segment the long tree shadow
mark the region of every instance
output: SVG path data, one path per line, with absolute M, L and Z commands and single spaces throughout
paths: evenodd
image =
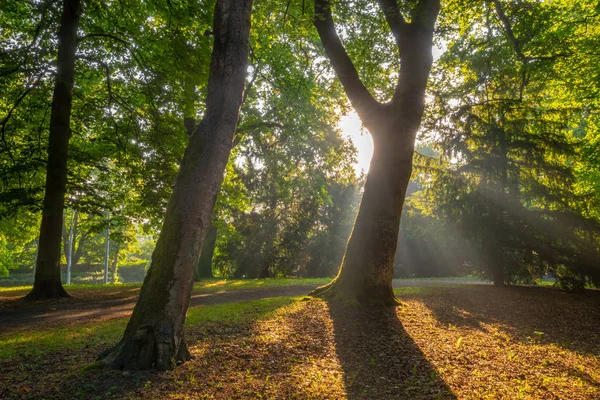
M 395 308 L 378 309 L 374 308 L 357 308 L 334 304 L 329 304 L 329 310 L 333 323 L 336 350 L 343 372 L 348 399 L 455 399 L 455 396 L 405 330 L 397 316 Z
M 552 288 L 515 286 L 500 288 L 489 286 L 465 286 L 459 287 L 439 287 L 434 291 L 399 296 L 403 300 L 413 299 L 423 303 L 434 315 L 437 321 L 445 325 L 484 330 L 486 324 L 500 324 L 514 339 L 526 342 L 533 340 L 542 343 L 554 343 L 566 349 L 583 353 L 596 355 L 600 354 L 600 338 L 597 333 L 600 320 L 600 291 L 590 290 L 580 294 L 566 293 Z

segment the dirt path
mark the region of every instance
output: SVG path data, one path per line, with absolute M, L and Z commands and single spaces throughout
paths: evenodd
M 79 296 L 75 294 L 74 298 L 53 302 L 47 302 L 28 305 L 20 305 L 14 301 L 8 307 L 0 308 L 0 334 L 17 331 L 79 324 L 92 321 L 96 322 L 129 316 L 134 308 L 140 290 L 127 288 L 121 291 L 114 291 L 108 294 L 113 298 L 90 296 Z M 295 286 L 273 287 L 268 288 L 232 291 L 224 291 L 212 293 L 193 293 L 190 307 L 253 300 L 283 296 L 298 296 L 306 294 L 317 285 L 297 285 Z M 431 286 L 453 284 L 486 284 L 481 281 L 462 281 L 443 279 L 421 280 L 405 279 L 393 281 L 393 287 L 420 286 Z

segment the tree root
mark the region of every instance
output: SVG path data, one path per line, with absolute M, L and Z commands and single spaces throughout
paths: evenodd
M 64 288 L 60 285 L 55 285 L 49 290 L 46 288 L 38 288 L 34 287 L 23 299 L 24 302 L 30 302 L 50 300 L 57 299 L 67 298 L 71 298 L 72 296 L 68 294 Z
M 398 306 L 402 304 L 395 296 L 392 289 L 380 291 L 366 291 L 362 288 L 342 287 L 337 278 L 331 282 L 323 286 L 317 288 L 310 292 L 308 296 L 320 297 L 329 302 L 341 303 L 347 306 L 357 306 L 362 305 L 378 307 Z
M 139 329 L 130 337 L 126 337 L 118 344 L 101 353 L 97 358 L 97 362 L 102 363 L 109 368 L 121 370 L 146 370 L 155 369 L 161 371 L 169 370 L 193 358 L 184 339 L 182 339 L 176 351 L 172 338 L 157 332 L 151 327 L 144 327 Z
M 319 297 L 323 295 L 326 292 L 331 289 L 336 281 L 336 278 L 329 283 L 325 285 L 318 287 L 307 294 L 310 296 L 315 297 Z

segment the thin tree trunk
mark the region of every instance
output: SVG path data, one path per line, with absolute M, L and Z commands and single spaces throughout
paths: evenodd
M 167 210 L 163 226 L 139 298 L 122 339 L 118 345 L 100 355 L 99 360 L 115 369 L 141 370 L 154 368 L 160 370 L 172 368 L 175 362 L 183 362 L 191 358 L 184 337 L 184 323 L 193 285 L 194 267 L 198 261 L 203 240 L 209 228 L 216 196 L 221 186 L 241 106 L 248 58 L 248 46 L 252 0 L 218 0 L 215 7 L 214 30 L 215 39 L 211 63 L 205 115 L 189 141 Z
M 315 0 L 315 24 L 329 58 L 352 104 L 365 126 L 373 136 L 374 152 L 359 211 L 338 275 L 331 283 L 312 292 L 313 295 L 323 295 L 335 301 L 365 303 L 381 305 L 392 305 L 397 303 L 391 286 L 401 213 L 412 168 L 412 159 L 416 134 L 419 128 L 424 108 L 425 90 L 432 62 L 432 46 L 433 30 L 439 9 L 439 0 L 419 0 L 411 12 L 411 22 L 405 22 L 396 0 L 378 0 L 396 41 L 400 53 L 401 67 L 395 94 L 390 102 L 383 104 L 373 98 L 361 81 L 353 64 L 335 30 L 331 9 L 330 0 Z
M 213 258 L 217 237 L 218 232 L 216 226 L 212 223 L 209 229 L 204 240 L 200 256 L 199 261 L 196 268 L 196 274 L 195 279 L 198 280 L 210 278 L 214 278 L 212 266 L 213 262 Z
M 112 261 L 110 270 L 112 278 L 112 283 L 114 284 L 118 282 L 118 259 L 121 248 L 121 241 L 117 242 Z
M 73 255 L 72 262 L 73 268 L 77 267 L 79 261 L 83 255 L 83 252 L 85 248 L 85 245 L 87 241 L 87 234 L 84 232 L 82 233 L 80 238 L 79 241 L 76 240 L 77 232 L 74 232 L 74 249 L 76 248 Z
M 69 247 L 67 255 L 67 276 L 66 283 L 69 284 L 71 283 L 71 279 L 73 264 L 74 243 L 76 232 L 76 228 L 78 220 L 78 211 L 76 210 L 72 211 L 71 225 L 69 231 Z
M 66 192 L 68 145 L 71 133 L 70 122 L 72 103 L 72 92 L 74 84 L 75 60 L 75 55 L 77 44 L 77 29 L 81 12 L 80 0 L 65 0 L 63 4 L 63 10 L 58 38 L 58 45 L 57 71 L 51 109 L 48 156 L 45 191 L 39 242 L 39 251 L 36 263 L 36 270 L 33 289 L 24 299 L 29 300 L 41 300 L 54 298 L 69 297 L 62 285 L 60 273 L 61 235 L 63 215 L 64 199 Z
M 109 236 L 110 232 L 110 211 L 107 211 L 107 225 L 105 233 L 105 249 L 104 272 L 104 276 L 103 283 L 108 285 L 109 265 L 110 240 Z
M 70 226 L 67 231 L 66 224 L 66 220 L 63 214 L 63 247 L 67 263 L 66 268 L 66 283 L 68 286 L 71 282 L 71 276 L 72 262 L 73 248 L 74 224 L 76 224 L 77 212 L 72 209 L 71 217 Z

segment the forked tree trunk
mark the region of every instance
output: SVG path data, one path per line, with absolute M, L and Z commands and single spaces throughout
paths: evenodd
M 361 81 L 335 30 L 329 0 L 315 0 L 315 23 L 328 56 L 349 98 L 362 121 L 373 137 L 374 151 L 359 211 L 338 275 L 331 283 L 312 292 L 313 295 L 323 295 L 333 300 L 381 305 L 392 305 L 397 303 L 392 289 L 393 263 L 396 250 L 401 213 L 412 168 L 412 159 L 416 134 L 419 128 L 424 108 L 424 96 L 432 61 L 431 51 L 434 25 L 439 11 L 439 0 L 420 0 L 413 8 L 410 23 L 404 19 L 395 0 L 378 0 L 396 41 L 400 53 L 401 67 L 395 94 L 390 102 L 381 104 L 372 97 Z
M 205 115 L 189 141 L 167 210 L 163 226 L 139 298 L 122 339 L 119 344 L 100 355 L 99 360 L 116 369 L 140 370 L 153 368 L 163 370 L 173 367 L 174 363 L 187 361 L 191 356 L 184 340 L 184 322 L 190 298 L 194 276 L 194 268 L 198 260 L 203 240 L 210 226 L 214 201 L 222 183 L 225 168 L 231 149 L 233 136 L 238 119 L 242 100 L 247 63 L 251 5 L 253 0 L 218 0 L 216 4 L 213 29 L 215 37 L 208 86 Z
M 72 92 L 74 84 L 75 58 L 77 43 L 77 29 L 81 12 L 80 0 L 64 0 L 63 9 L 58 37 L 58 47 L 57 70 L 52 102 L 49 133 L 48 160 L 46 170 L 46 180 L 39 240 L 39 249 L 37 258 L 33 289 L 24 299 L 31 301 L 65 297 L 70 297 L 62 286 L 60 272 L 61 240 L 64 200 L 66 192 L 68 145 L 71 134 L 70 123 L 72 104 Z

